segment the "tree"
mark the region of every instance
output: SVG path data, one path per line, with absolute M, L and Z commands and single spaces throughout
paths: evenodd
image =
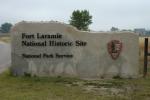
M 89 25 L 92 24 L 92 17 L 89 13 L 89 11 L 85 10 L 80 10 L 82 11 L 76 10 L 74 11 L 73 12 L 71 18 L 70 16 L 71 20 L 69 20 L 70 25 L 72 25 L 76 27 L 77 29 L 86 31 L 87 30 L 88 30 Z
M 12 24 L 10 23 L 5 23 L 1 25 L 1 32 L 4 33 L 9 33 L 12 26 Z
M 111 31 L 119 31 L 119 29 L 115 27 L 113 27 L 112 26 Z

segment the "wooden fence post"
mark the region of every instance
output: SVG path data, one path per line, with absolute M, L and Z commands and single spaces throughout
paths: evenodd
M 143 77 L 146 77 L 147 73 L 147 68 L 148 60 L 147 62 L 149 54 L 148 51 L 148 38 L 145 38 L 144 53 L 144 70 Z

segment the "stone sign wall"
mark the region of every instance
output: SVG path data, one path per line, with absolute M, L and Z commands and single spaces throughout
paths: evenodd
M 99 32 L 88 32 L 80 31 L 73 27 L 69 25 L 61 23 L 55 22 L 20 22 L 14 26 L 11 33 L 12 39 L 12 65 L 11 70 L 14 75 L 22 75 L 29 74 L 33 76 L 61 76 L 85 78 L 101 78 L 119 76 L 125 78 L 135 78 L 139 76 L 139 54 L 138 35 L 128 32 L 103 32 L 105 33 Z

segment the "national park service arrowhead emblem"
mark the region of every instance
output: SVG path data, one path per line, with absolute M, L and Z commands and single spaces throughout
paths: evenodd
M 112 41 L 108 42 L 107 47 L 109 53 L 112 59 L 115 60 L 118 58 L 122 50 L 122 42 L 121 42 L 118 40 L 110 40 Z

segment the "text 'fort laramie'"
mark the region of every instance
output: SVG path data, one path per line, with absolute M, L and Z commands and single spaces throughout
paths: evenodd
M 87 44 L 87 42 L 82 40 L 72 40 L 68 38 L 65 36 L 65 37 L 61 34 L 60 33 L 50 34 L 46 34 L 38 33 L 34 34 L 28 33 L 23 33 L 21 34 L 22 40 L 22 46 L 44 46 L 42 47 L 47 46 L 61 46 L 59 47 L 66 46 L 66 47 L 69 46 L 67 47 L 72 46 L 86 46 Z

